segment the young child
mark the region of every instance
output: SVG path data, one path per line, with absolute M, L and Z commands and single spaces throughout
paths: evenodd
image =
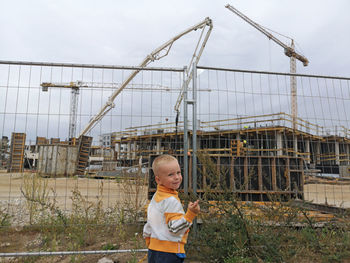
M 147 222 L 144 228 L 143 233 L 148 249 L 148 263 L 179 263 L 184 262 L 185 254 L 184 246 L 187 240 L 188 233 L 193 220 L 200 211 L 199 200 L 194 203 L 190 202 L 186 214 L 184 211 L 176 190 L 180 187 L 182 180 L 181 170 L 177 159 L 173 156 L 164 154 L 155 158 L 153 162 L 152 167 L 157 185 L 157 190 L 152 199 L 148 207 L 147 218 Z

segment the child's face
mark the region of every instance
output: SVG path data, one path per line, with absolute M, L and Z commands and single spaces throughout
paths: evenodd
M 181 170 L 177 160 L 174 160 L 163 164 L 158 167 L 157 175 L 155 177 L 157 184 L 164 186 L 170 189 L 176 190 L 180 187 L 182 180 Z

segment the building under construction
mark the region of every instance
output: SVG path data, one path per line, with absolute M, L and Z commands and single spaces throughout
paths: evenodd
M 340 128 L 332 134 L 325 128 L 299 119 L 297 125 L 299 129 L 292 129 L 292 118 L 289 114 L 279 113 L 278 114 L 255 116 L 244 118 L 204 122 L 200 124 L 201 129 L 197 133 L 198 165 L 198 180 L 197 187 L 199 192 L 209 186 L 215 188 L 210 179 L 213 175 L 213 170 L 209 176 L 207 164 L 208 160 L 216 165 L 216 176 L 220 176 L 225 186 L 233 190 L 245 200 L 266 200 L 271 193 L 289 197 L 302 197 L 305 176 L 314 175 L 350 177 L 350 147 L 349 130 L 344 127 Z M 159 124 L 157 125 L 131 128 L 125 131 L 106 135 L 109 140 L 103 140 L 106 147 L 110 143 L 111 147 L 115 149 L 115 161 L 121 166 L 128 166 L 139 163 L 141 156 L 143 161 L 149 162 L 152 156 L 164 153 L 170 153 L 178 156 L 181 164 L 183 157 L 183 143 L 184 131 L 179 128 L 168 128 L 169 126 Z M 155 184 L 151 179 L 150 184 L 150 192 L 155 191 Z M 192 188 L 191 166 L 189 172 L 189 188 Z M 189 155 L 191 160 L 191 140 L 189 140 Z M 192 135 L 192 131 L 189 131 L 189 139 Z
M 350 147 L 349 130 L 344 127 L 332 133 L 322 127 L 299 119 L 297 125 L 299 129 L 293 129 L 291 116 L 284 113 L 274 114 L 205 122 L 201 122 L 197 133 L 198 177 L 197 188 L 199 193 L 209 188 L 217 189 L 223 186 L 235 192 L 245 200 L 265 200 L 272 194 L 289 197 L 298 197 L 302 198 L 304 181 L 306 176 L 319 174 L 343 177 L 350 177 Z M 92 168 L 93 164 L 99 164 L 103 171 L 112 171 L 119 167 L 131 167 L 137 165 L 141 165 L 149 167 L 153 157 L 163 153 L 170 153 L 178 157 L 181 165 L 183 161 L 183 144 L 184 132 L 180 122 L 178 128 L 171 123 L 134 127 L 121 132 L 115 132 L 101 136 L 99 146 L 91 146 L 92 138 L 85 136 L 77 140 L 63 141 L 38 137 L 35 145 L 25 145 L 25 134 L 16 133 L 12 134 L 7 171 L 12 172 L 22 172 L 25 164 L 29 163 L 39 174 L 47 176 L 71 176 L 75 174 L 83 175 Z M 188 133 L 189 141 L 189 189 L 192 189 L 192 146 L 191 141 L 192 133 L 191 129 Z M 154 181 L 150 180 L 150 193 L 156 190 Z
M 300 129 L 291 129 L 291 116 L 284 113 L 265 115 L 200 123 L 203 128 L 197 131 L 197 143 L 199 151 L 207 153 L 212 156 L 231 155 L 237 157 L 249 156 L 274 157 L 288 157 L 301 158 L 307 168 L 318 169 L 323 173 L 335 174 L 339 172 L 339 166 L 350 166 L 350 130 L 343 127 L 333 134 L 322 127 L 304 121 L 299 123 Z M 130 164 L 139 160 L 140 156 L 147 159 L 150 154 L 172 153 L 183 154 L 183 130 L 166 127 L 158 124 L 156 125 L 139 127 L 101 136 L 109 140 L 101 140 L 104 146 L 114 148 L 116 153 L 115 159 L 123 165 Z M 225 129 L 224 126 L 236 126 L 233 128 Z M 193 131 L 188 131 L 190 138 Z M 191 149 L 191 140 L 188 141 Z

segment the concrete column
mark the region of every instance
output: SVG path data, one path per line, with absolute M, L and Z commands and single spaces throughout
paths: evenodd
M 277 151 L 277 156 L 279 156 L 283 155 L 283 149 L 282 151 L 283 146 L 282 139 L 282 134 L 278 132 L 276 138 L 276 145 L 278 150 Z
M 321 148 L 321 143 L 322 142 L 318 141 L 314 143 L 316 144 L 315 150 L 316 160 L 316 164 L 320 164 L 320 160 Z
M 187 139 L 188 151 L 192 150 L 192 140 L 190 136 L 189 135 Z
M 156 154 L 161 154 L 161 151 L 160 153 L 161 149 L 161 138 L 157 138 L 156 145 Z
M 335 153 L 336 157 L 335 155 L 336 160 L 336 164 L 339 165 L 340 165 L 340 160 L 339 153 L 340 155 L 339 146 L 339 142 L 335 141 Z
M 131 159 L 131 143 L 130 140 L 127 144 L 127 159 Z
M 197 137 L 197 151 L 201 149 L 201 141 L 198 135 Z
M 297 136 L 294 136 L 293 141 L 293 151 L 294 151 L 293 155 L 296 157 L 297 156 L 298 148 L 298 141 Z
M 305 152 L 309 154 L 307 156 L 308 160 L 306 161 L 309 165 L 311 160 L 310 149 L 310 140 L 308 139 L 306 140 L 305 141 Z
M 137 144 L 135 140 L 133 143 L 133 146 L 132 159 L 136 159 L 136 156 Z
M 240 133 L 237 133 L 236 136 L 236 140 L 238 141 L 242 140 L 241 139 Z
M 120 161 L 121 157 L 121 143 L 119 142 L 120 143 L 116 143 L 117 149 L 116 150 L 118 154 L 117 159 L 119 159 Z

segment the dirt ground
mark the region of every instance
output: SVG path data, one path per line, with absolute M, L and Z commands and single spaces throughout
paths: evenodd
M 306 184 L 304 187 L 304 196 L 305 200 L 310 201 L 314 203 L 321 204 L 326 204 L 334 206 L 346 208 L 350 208 L 350 185 L 346 184 L 342 185 L 342 184 L 337 185 L 335 184 L 326 184 L 322 183 L 322 184 L 313 183 L 311 184 Z
M 53 197 L 55 195 L 60 208 L 67 211 L 71 210 L 73 191 L 77 190 L 89 201 L 96 201 L 99 196 L 102 199 L 104 208 L 111 207 L 117 204 L 130 203 L 131 200 L 137 200 L 140 204 L 146 203 L 147 197 L 147 186 L 139 187 L 131 185 L 126 185 L 115 180 L 104 179 L 72 178 L 44 178 L 47 184 L 47 188 L 50 189 L 49 196 Z M 320 204 L 325 204 L 343 207 L 350 208 L 350 184 L 340 184 L 312 183 L 304 185 L 304 194 L 305 200 Z M 5 201 L 24 199 L 21 189 L 24 191 L 24 181 L 25 175 L 21 174 L 11 174 L 0 172 L 0 201 L 3 205 Z
M 98 200 L 98 196 L 102 201 L 105 208 L 116 205 L 133 203 L 137 197 L 138 204 L 146 204 L 147 198 L 147 186 L 137 186 L 132 184 L 126 185 L 115 180 L 102 179 L 74 178 L 42 178 L 43 182 L 47 183 L 47 188 L 50 189 L 49 196 L 53 197 L 55 195 L 59 207 L 63 210 L 67 211 L 71 210 L 73 191 L 77 190 L 89 201 L 93 202 Z M 304 195 L 306 200 L 321 204 L 326 204 L 350 208 L 350 184 L 345 184 L 341 185 L 320 183 L 305 184 L 304 191 Z M 0 206 L 4 207 L 9 203 L 26 202 L 21 191 L 25 192 L 25 181 L 29 174 L 9 174 L 4 172 L 0 172 Z M 0 240 L 0 252 L 28 251 L 28 244 L 40 239 L 37 232 L 22 234 L 22 228 L 15 228 L 13 233 L 7 237 L 3 236 Z M 60 257 L 40 258 L 37 262 L 72 262 L 72 257 L 71 256 Z M 135 262 L 130 260 L 130 255 L 126 254 L 118 254 L 116 255 L 105 255 L 116 262 Z M 99 262 L 97 261 L 105 256 L 100 254 L 84 258 L 82 262 Z M 0 258 L 0 262 L 23 262 L 18 258 Z M 96 247 L 87 248 L 87 250 L 100 250 L 105 239 L 101 239 Z M 139 261 L 145 256 L 144 252 L 134 256 L 137 263 L 147 261 Z M 39 250 L 35 246 L 34 251 Z M 33 261 L 24 261 L 27 262 L 35 262 Z
M 117 204 L 121 204 L 125 203 L 129 204 L 131 200 L 136 200 L 141 204 L 146 202 L 147 196 L 147 186 L 137 186 L 132 183 L 127 185 L 115 180 L 104 179 L 76 178 L 41 178 L 46 184 L 47 182 L 48 196 L 52 198 L 55 196 L 59 207 L 63 210 L 67 211 L 71 210 L 73 191 L 76 190 L 88 200 L 92 202 L 97 201 L 99 197 L 103 202 L 104 208 L 111 207 Z M 25 177 L 31 174 L 15 174 L 1 173 L 0 171 L 0 202 L 3 203 L 7 201 L 11 201 L 25 199 L 21 191 L 25 192 Z
M 61 211 L 71 211 L 72 207 L 72 199 L 74 191 L 79 191 L 85 200 L 92 202 L 102 201 L 104 208 L 125 207 L 135 206 L 144 207 L 147 199 L 147 187 L 135 181 L 131 180 L 129 184 L 125 184 L 116 180 L 77 178 L 41 178 L 39 184 L 35 187 L 40 193 L 39 185 L 44 186 L 48 191 L 48 198 L 53 198 L 57 201 L 57 205 Z M 14 217 L 11 225 L 15 227 L 4 235 L 0 235 L 0 252 L 6 253 L 32 251 L 40 251 L 40 243 L 42 239 L 40 235 L 40 231 L 22 226 L 28 224 L 28 214 L 26 211 L 26 200 L 22 194 L 31 190 L 26 188 L 26 180 L 30 179 L 30 174 L 9 174 L 4 172 L 0 172 L 0 209 L 3 211 L 9 211 Z M 109 255 L 98 254 L 94 255 L 72 256 L 30 257 L 10 257 L 0 258 L 0 262 L 41 262 L 45 263 L 50 262 L 98 262 L 101 258 L 106 257 L 120 263 L 133 262 L 147 262 L 145 261 L 139 261 L 145 256 L 145 252 L 139 253 L 121 253 Z M 119 244 L 114 238 L 115 234 L 109 233 L 100 233 L 94 237 L 96 240 L 93 245 L 82 249 L 88 251 L 101 250 L 103 246 L 115 242 Z M 131 249 L 135 244 L 129 244 L 125 243 L 116 249 Z M 145 243 L 140 236 L 141 242 Z

